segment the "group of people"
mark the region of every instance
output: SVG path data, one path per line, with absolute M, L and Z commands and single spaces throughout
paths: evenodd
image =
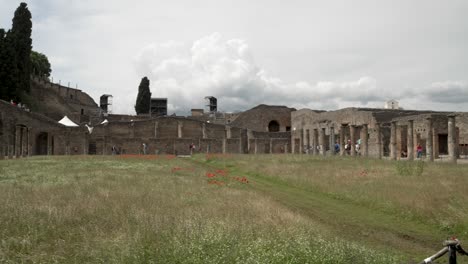
M 17 103 L 15 101 L 11 100 L 10 99 L 10 104 L 13 106 L 15 106 L 28 112 L 30 112 L 30 110 L 27 106 L 26 104 L 22 104 L 21 102 Z
M 352 140 L 348 140 L 344 147 L 345 152 L 347 155 L 351 155 L 352 145 L 353 143 L 350 141 Z M 355 144 L 354 146 L 355 146 L 354 150 L 357 155 L 360 155 L 361 145 L 361 139 L 358 139 Z M 334 150 L 336 154 L 340 153 L 341 149 L 340 143 L 336 142 L 334 148 Z

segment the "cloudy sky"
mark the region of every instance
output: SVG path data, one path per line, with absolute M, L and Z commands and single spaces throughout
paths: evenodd
M 293 0 L 289 1 L 273 0 L 170 0 L 28 0 L 28 5 L 33 17 L 33 49 L 47 55 L 51 61 L 54 81 L 76 85 L 97 100 L 101 94 L 108 93 L 114 95 L 114 112 L 132 114 L 138 86 L 143 75 L 150 77 L 152 97 L 168 97 L 170 112 L 187 115 L 191 108 L 203 108 L 205 96 L 212 95 L 218 98 L 219 109 L 225 111 L 245 110 L 262 103 L 294 107 L 330 110 L 345 107 L 382 107 L 385 100 L 396 99 L 404 109 L 427 109 L 468 112 L 468 0 Z M 0 27 L 10 29 L 14 11 L 21 1 L 11 0 L 0 0 Z

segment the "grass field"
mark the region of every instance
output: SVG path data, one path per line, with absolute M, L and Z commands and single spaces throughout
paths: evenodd
M 26 159 L 0 161 L 0 263 L 268 263 L 415 263 L 440 249 L 442 240 L 454 234 L 468 246 L 468 165 L 435 164 L 342 158 L 323 158 L 301 155 L 197 155 L 191 158 L 176 158 L 172 156 L 128 156 L 38 157 Z M 468 263 L 468 258 L 459 257 L 459 263 Z

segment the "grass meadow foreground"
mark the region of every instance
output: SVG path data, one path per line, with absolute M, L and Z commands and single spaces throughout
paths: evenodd
M 37 157 L 25 159 L 0 161 L 0 263 L 268 263 L 415 263 L 440 249 L 442 240 L 454 234 L 468 245 L 468 165 L 433 164 L 344 158 L 323 158 L 301 155 L 196 155 L 191 158 L 175 158 L 171 156 L 127 156 Z M 467 259 L 459 258 L 459 263 L 468 263 Z

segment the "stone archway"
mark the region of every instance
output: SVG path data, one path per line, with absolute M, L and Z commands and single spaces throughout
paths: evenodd
M 278 132 L 280 131 L 280 127 L 279 123 L 275 120 L 273 120 L 269 122 L 268 127 L 268 132 Z
M 42 132 L 37 135 L 36 142 L 35 151 L 35 155 L 47 155 L 48 153 L 48 133 L 44 132 Z

